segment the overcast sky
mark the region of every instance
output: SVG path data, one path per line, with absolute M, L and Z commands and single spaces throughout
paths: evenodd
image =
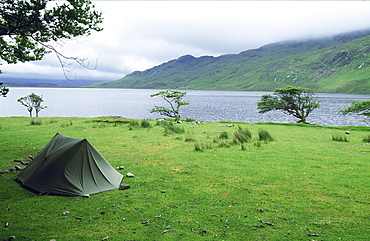
M 266 44 L 284 40 L 290 40 L 326 36 L 356 30 L 370 28 L 370 1 L 100 1 L 92 0 L 98 10 L 103 12 L 104 22 L 102 26 L 105 30 L 74 41 L 64 41 L 63 46 L 59 46 L 61 51 L 66 55 L 88 58 L 91 67 L 95 66 L 96 60 L 99 67 L 95 70 L 80 69 L 76 63 L 68 68 L 73 72 L 67 73 L 70 78 L 81 79 L 116 80 L 136 70 L 144 70 L 187 54 L 197 57 L 205 55 L 217 56 L 225 54 L 236 54 L 246 50 L 260 47 Z M 3 64 L 0 68 L 4 73 L 0 78 L 13 77 L 64 79 L 63 72 L 54 54 L 49 54 L 42 61 L 12 65 Z

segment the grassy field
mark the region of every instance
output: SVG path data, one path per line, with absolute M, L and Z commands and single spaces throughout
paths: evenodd
M 109 191 L 93 195 L 89 198 L 45 195 L 41 196 L 24 189 L 14 180 L 17 173 L 0 174 L 0 240 L 6 240 L 13 236 L 18 240 L 320 240 L 370 240 L 370 160 L 370 146 L 363 139 L 369 139 L 370 127 L 347 127 L 339 128 L 292 124 L 256 123 L 206 123 L 195 125 L 189 123 L 177 124 L 158 124 L 154 121 L 131 120 L 115 118 L 41 118 L 34 120 L 30 118 L 12 117 L 0 119 L 0 172 L 17 165 L 13 159 L 27 159 L 28 155 L 36 155 L 57 132 L 72 138 L 86 138 L 114 167 L 123 166 L 122 174 L 133 173 L 135 178 L 124 178 L 122 182 L 131 185 L 130 189 Z M 273 140 L 260 140 L 259 133 L 264 137 L 271 136 Z M 61 215 L 65 211 L 70 211 L 69 215 Z M 252 138 L 246 137 L 249 131 Z

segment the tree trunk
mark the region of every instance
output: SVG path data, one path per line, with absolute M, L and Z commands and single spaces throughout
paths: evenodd
M 307 124 L 307 120 L 305 116 L 301 117 L 301 123 Z

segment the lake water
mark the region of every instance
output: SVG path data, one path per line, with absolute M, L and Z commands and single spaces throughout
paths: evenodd
M 26 108 L 16 101 L 17 99 L 32 93 L 43 96 L 44 103 L 48 108 L 40 111 L 40 117 L 88 117 L 111 116 L 120 116 L 128 118 L 146 119 L 154 119 L 161 116 L 149 112 L 155 105 L 162 106 L 167 106 L 167 103 L 163 101 L 160 97 L 149 97 L 160 90 L 117 89 L 73 88 L 29 88 L 11 87 L 7 98 L 0 98 L 0 117 L 19 116 L 29 116 Z M 270 92 L 228 91 L 188 90 L 185 100 L 192 104 L 184 106 L 180 109 L 181 117 L 213 122 L 222 121 L 233 121 L 254 123 L 257 122 L 267 122 L 294 123 L 298 119 L 276 111 L 269 112 L 264 114 L 258 113 L 257 104 L 263 94 L 272 93 Z M 363 123 L 363 116 L 351 115 L 343 116 L 339 114 L 339 109 L 344 108 L 349 106 L 351 101 L 370 100 L 370 95 L 356 94 L 340 94 L 318 93 L 317 96 L 321 102 L 321 107 L 313 112 L 308 119 L 309 123 L 314 123 L 331 126 L 364 125 L 368 125 L 368 123 Z

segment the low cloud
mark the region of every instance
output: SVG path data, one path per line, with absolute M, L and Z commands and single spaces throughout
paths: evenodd
M 98 68 L 94 70 L 87 70 L 75 65 L 70 66 L 71 75 L 79 79 L 90 79 L 113 80 L 118 79 L 135 70 L 144 70 L 187 54 L 198 56 L 207 55 L 218 56 L 224 54 L 236 54 L 251 48 L 257 48 L 266 44 L 279 41 L 329 36 L 334 34 L 370 28 L 370 2 L 362 1 L 235 1 L 92 1 L 102 11 L 104 16 L 103 31 L 95 33 L 88 37 L 66 42 L 61 50 L 66 55 L 88 58 L 91 68 L 98 59 Z M 63 72 L 55 56 L 50 54 L 43 60 L 37 62 L 13 65 L 2 65 L 0 68 L 5 72 L 4 76 L 20 75 L 44 78 L 63 78 Z

